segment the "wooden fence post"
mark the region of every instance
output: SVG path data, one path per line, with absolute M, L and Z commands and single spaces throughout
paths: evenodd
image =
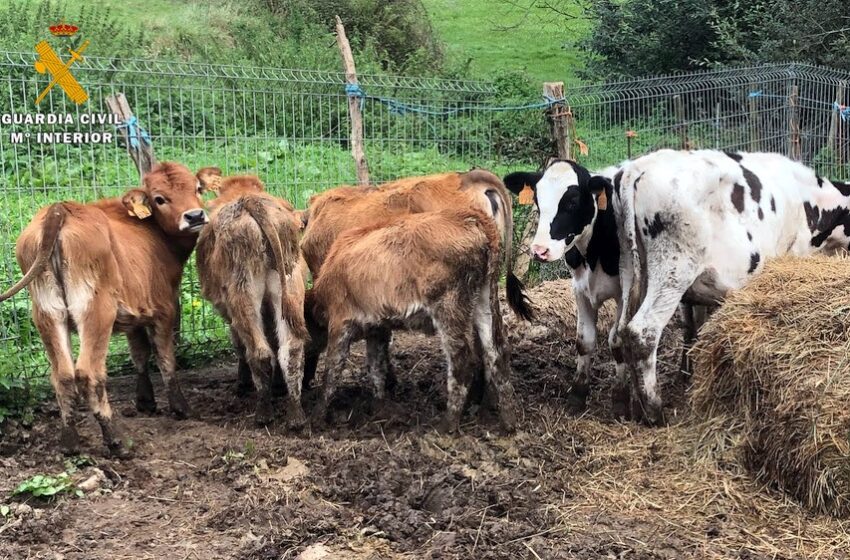
M 135 163 L 141 180 L 151 169 L 156 163 L 153 147 L 148 137 L 141 132 L 141 127 L 135 124 L 136 120 L 124 94 L 120 92 L 107 97 L 105 101 L 109 110 L 119 118 L 126 125 L 118 127 L 119 132 L 123 137 L 127 151 Z
M 832 151 L 832 156 L 838 160 L 839 147 L 837 142 L 838 130 L 841 125 L 841 116 L 837 111 L 833 109 L 831 118 L 829 122 L 829 132 L 827 135 L 826 144 Z M 841 105 L 841 102 L 844 101 L 844 91 L 847 86 L 847 81 L 841 80 L 835 90 L 835 102 Z
M 571 145 L 569 135 L 569 125 L 565 111 L 566 105 L 564 101 L 560 101 L 551 105 L 548 109 L 548 113 L 551 123 L 551 132 L 557 148 L 557 154 L 559 158 L 567 159 L 571 159 Z M 543 94 L 546 99 L 560 100 L 564 99 L 564 82 L 547 82 L 543 84 Z
M 527 282 L 531 263 L 530 248 L 539 216 L 536 206 L 532 206 L 527 213 L 527 219 L 521 235 L 520 241 L 515 247 L 516 255 L 513 268 L 514 274 Z M 551 105 L 546 112 L 551 123 L 551 133 L 556 145 L 557 154 L 558 158 L 571 159 L 571 145 L 569 135 L 569 125 L 566 113 L 566 103 L 561 101 Z M 543 95 L 545 99 L 560 100 L 564 99 L 564 82 L 545 82 L 543 86 Z
M 673 96 L 674 107 L 680 136 L 680 149 L 685 150 L 689 149 L 688 131 L 687 124 L 685 117 L 685 111 L 683 101 L 681 95 L 678 94 Z
M 801 161 L 802 157 L 800 134 L 800 126 L 798 106 L 799 87 L 795 84 L 791 86 L 788 102 L 789 110 L 789 136 L 788 157 L 796 161 Z
M 369 185 L 369 172 L 363 144 L 363 122 L 361 110 L 361 102 L 362 98 L 355 95 L 348 95 L 348 104 L 351 128 L 350 137 L 352 155 L 355 161 L 358 184 Z M 342 58 L 346 77 L 346 81 L 349 86 L 355 86 L 359 87 L 354 60 L 349 41 L 348 41 L 344 26 L 339 16 L 336 16 L 336 28 L 337 42 Z

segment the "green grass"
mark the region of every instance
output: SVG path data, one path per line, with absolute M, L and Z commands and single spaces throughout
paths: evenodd
M 423 0 L 439 38 L 445 43 L 448 55 L 460 63 L 469 63 L 470 69 L 475 76 L 485 78 L 500 70 L 523 70 L 538 81 L 571 81 L 582 64 L 580 52 L 575 43 L 584 37 L 589 29 L 589 21 L 577 20 L 565 26 L 551 21 L 538 10 L 526 17 L 518 10 L 498 0 Z

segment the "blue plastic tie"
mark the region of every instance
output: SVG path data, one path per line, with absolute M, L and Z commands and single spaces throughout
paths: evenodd
M 140 147 L 140 139 L 147 145 L 151 145 L 151 138 L 145 129 L 141 127 L 136 116 L 130 116 L 124 123 L 117 125 L 117 129 L 127 128 L 127 131 L 129 144 L 134 149 L 138 150 Z

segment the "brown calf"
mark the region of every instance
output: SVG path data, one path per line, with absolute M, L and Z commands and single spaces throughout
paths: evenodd
M 27 274 L 12 289 L 0 296 L 0 302 L 28 285 L 33 304 L 33 319 L 43 341 L 52 369 L 51 377 L 63 423 L 61 441 L 66 450 L 74 453 L 79 446 L 75 409 L 76 398 L 86 398 L 102 430 L 104 443 L 118 457 L 127 453 L 120 439 L 115 436 L 106 389 L 106 356 L 112 331 L 125 332 L 138 374 L 136 404 L 140 411 L 155 411 L 156 405 L 147 367 L 153 338 L 157 361 L 167 389 L 170 409 L 179 417 L 187 416 L 189 409 L 176 378 L 173 333 L 178 316 L 178 292 L 184 264 L 194 247 L 198 232 L 208 220 L 200 199 L 201 188 L 195 176 L 184 166 L 171 162 L 158 164 L 144 177 L 143 188 L 129 190 L 122 198 L 106 199 L 88 204 L 66 201 L 41 209 L 19 237 L 16 247 L 18 264 Z M 80 352 L 75 364 L 71 353 L 70 332 L 76 328 L 80 338 Z
M 259 394 L 255 420 L 262 425 L 272 420 L 271 395 L 272 379 L 276 364 L 284 374 L 289 395 L 288 422 L 291 427 L 302 427 L 306 420 L 301 404 L 301 390 L 303 371 L 302 357 L 306 332 L 303 315 L 304 299 L 304 265 L 299 257 L 298 240 L 300 221 L 288 203 L 264 192 L 263 185 L 257 177 L 247 176 L 221 178 L 218 169 L 205 168 L 198 175 L 201 181 L 217 191 L 218 195 L 210 204 L 210 223 L 199 236 L 197 251 L 197 262 L 202 295 L 211 302 L 230 325 L 231 336 L 240 360 L 240 378 L 246 363 Z
M 509 350 L 504 336 L 498 299 L 500 237 L 493 219 L 476 208 L 460 208 L 403 216 L 375 226 L 350 230 L 340 235 L 328 255 L 314 289 L 318 319 L 327 325 L 330 351 L 320 412 L 325 412 L 335 390 L 335 380 L 344 368 L 352 339 L 358 334 L 377 326 L 388 328 L 403 325 L 416 328 L 433 327 L 439 334 L 447 361 L 448 376 L 447 409 L 442 428 L 457 431 L 471 381 L 476 350 L 476 338 L 480 340 L 486 379 L 493 389 L 503 425 L 508 429 L 514 428 L 516 418 L 515 397 L 509 378 Z M 384 376 L 371 373 L 376 399 L 385 398 Z
M 428 176 L 405 178 L 376 187 L 346 186 L 330 190 L 312 197 L 304 215 L 305 229 L 300 246 L 314 279 L 318 278 L 324 261 L 333 243 L 342 232 L 353 228 L 374 227 L 396 217 L 410 214 L 456 208 L 478 208 L 494 219 L 505 240 L 503 257 L 507 265 L 507 289 L 509 306 L 523 318 L 530 318 L 531 312 L 522 292 L 522 285 L 512 272 L 510 262 L 512 255 L 513 228 L 511 198 L 500 179 L 486 170 L 477 169 L 462 173 L 453 172 Z M 390 330 L 376 326 L 364 334 L 367 341 L 367 369 L 382 372 L 392 384 L 394 380 L 390 365 L 389 352 Z M 305 384 L 313 377 L 323 341 L 320 333 L 316 333 L 305 357 Z M 440 233 L 435 231 L 436 241 L 440 239 Z

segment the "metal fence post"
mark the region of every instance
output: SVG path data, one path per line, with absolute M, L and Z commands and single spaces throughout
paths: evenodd
M 802 157 L 800 134 L 800 126 L 798 106 L 799 88 L 795 83 L 790 89 L 790 94 L 788 99 L 789 113 L 789 137 L 788 156 L 795 161 L 800 161 Z

